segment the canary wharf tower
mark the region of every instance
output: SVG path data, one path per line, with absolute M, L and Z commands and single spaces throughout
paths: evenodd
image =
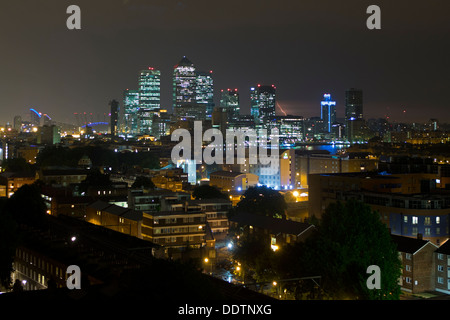
M 177 65 L 175 65 L 173 73 L 173 108 L 180 107 L 186 104 L 196 104 L 196 91 L 197 77 L 195 68 L 193 63 L 188 59 L 184 56 Z

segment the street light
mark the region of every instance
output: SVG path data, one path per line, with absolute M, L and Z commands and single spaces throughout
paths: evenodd
M 210 264 L 209 265 L 209 270 L 210 268 L 209 273 L 212 274 L 212 263 L 213 262 L 209 263 L 209 259 L 206 257 L 204 259 L 205 264 L 208 264 L 206 265 Z

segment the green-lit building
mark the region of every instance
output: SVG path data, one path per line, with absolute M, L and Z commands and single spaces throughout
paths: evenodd
M 135 136 L 138 132 L 138 121 L 139 99 L 139 90 L 134 90 L 126 89 L 123 94 L 123 111 L 120 118 L 119 125 L 120 131 L 123 135 L 128 136 Z
M 154 67 L 149 67 L 149 68 L 140 72 L 138 84 L 139 90 L 139 100 L 138 123 L 138 134 L 152 134 L 153 120 L 154 116 L 160 111 L 160 71 L 153 68 Z

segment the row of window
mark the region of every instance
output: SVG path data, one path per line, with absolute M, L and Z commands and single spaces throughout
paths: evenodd
M 158 224 L 167 224 L 186 223 L 201 222 L 205 222 L 205 218 L 203 217 L 185 217 L 183 218 L 154 218 L 153 221 L 155 225 Z
M 440 224 L 441 220 L 442 219 L 438 216 L 434 217 L 430 217 L 426 216 L 428 217 L 424 217 L 424 225 L 431 225 L 432 223 L 432 218 L 434 218 L 435 224 Z M 404 223 L 408 223 L 410 219 L 408 218 L 411 218 L 411 223 L 414 224 L 418 224 L 418 216 L 414 216 L 410 217 L 406 215 L 403 218 Z
M 425 227 L 424 230 L 424 236 L 431 236 L 432 234 L 432 228 L 428 227 Z M 418 233 L 418 227 L 412 227 L 411 230 L 411 234 L 412 236 L 416 236 Z M 435 227 L 434 230 L 434 235 L 441 235 L 442 230 L 441 229 L 440 227 Z M 406 226 L 404 226 L 403 229 L 403 234 L 408 234 L 410 229 Z M 447 226 L 445 233 L 446 235 L 448 232 L 448 228 Z
M 170 236 L 172 237 L 167 237 L 154 239 L 154 242 L 159 244 L 163 244 L 165 243 L 167 244 L 181 242 L 185 243 L 190 242 L 196 242 L 204 240 L 199 236 L 186 236 L 180 237 Z
M 204 228 L 204 227 L 200 225 L 201 226 L 191 227 L 193 226 L 186 227 L 182 227 L 162 228 L 155 228 L 154 230 L 154 234 L 164 234 L 183 233 L 192 233 L 201 232 Z

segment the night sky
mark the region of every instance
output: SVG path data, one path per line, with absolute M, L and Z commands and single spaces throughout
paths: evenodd
M 354 87 L 364 90 L 364 118 L 389 116 L 392 121 L 426 121 L 432 117 L 450 123 L 450 61 L 450 0 L 388 0 L 318 0 L 276 1 L 252 0 L 226 1 L 204 0 L 155 1 L 133 0 L 18 0 L 10 1 L 2 0 L 0 8 L 0 109 L 0 124 L 13 121 L 15 115 L 26 117 L 28 108 L 34 108 L 61 122 L 75 122 L 73 112 L 109 113 L 108 102 L 112 99 L 122 100 L 122 91 L 127 88 L 136 89 L 139 70 L 150 66 L 161 70 L 162 107 L 171 110 L 171 78 L 173 67 L 185 55 L 201 70 L 213 70 L 217 104 L 220 89 L 237 88 L 241 95 L 241 110 L 249 113 L 249 88 L 258 84 L 276 84 L 278 101 L 286 113 L 306 116 L 320 116 L 320 101 L 324 93 L 330 93 L 337 102 L 338 118 L 343 116 L 345 90 Z M 371 3 L 381 7 L 381 30 L 370 30 L 366 28 L 367 8 Z M 81 9 L 81 30 L 68 30 L 66 7 L 76 3 Z

